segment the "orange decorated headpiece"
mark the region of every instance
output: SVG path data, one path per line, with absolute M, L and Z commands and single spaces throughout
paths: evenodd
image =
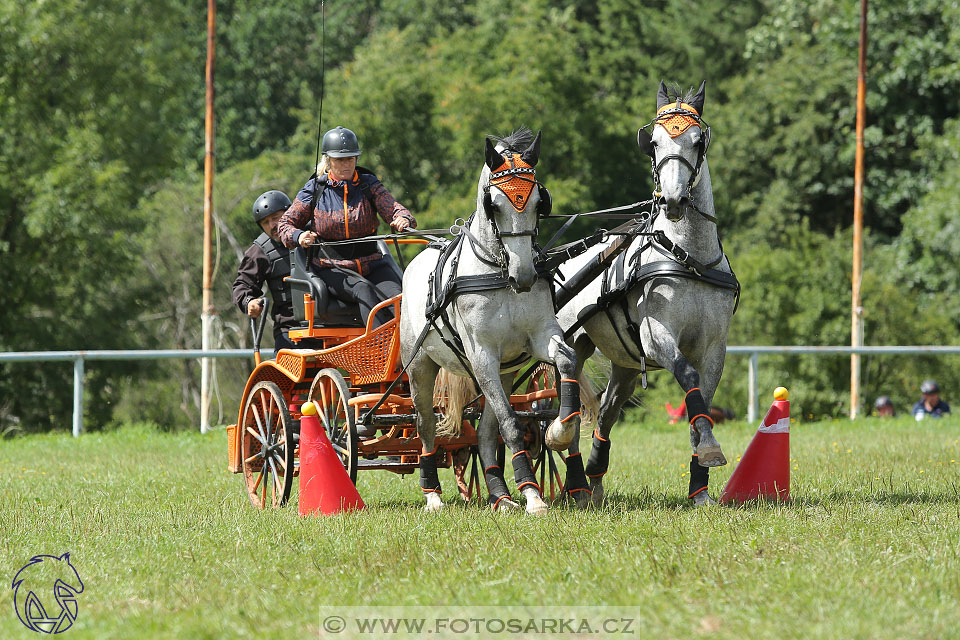
M 535 171 L 532 166 L 523 161 L 520 154 L 513 153 L 506 157 L 506 161 L 494 171 L 490 173 L 489 183 L 491 187 L 497 187 L 508 197 L 512 205 L 518 212 L 524 209 L 534 186 L 536 182 L 535 177 L 528 178 L 523 175 L 535 176 Z
M 679 103 L 679 109 L 676 103 L 671 103 L 663 106 L 658 109 L 654 122 L 658 125 L 662 126 L 672 138 L 676 137 L 682 134 L 691 126 L 700 126 L 698 119 L 692 116 L 682 113 L 673 113 L 674 111 L 681 110 L 690 112 L 699 116 L 699 112 L 695 108 L 688 104 L 684 103 Z

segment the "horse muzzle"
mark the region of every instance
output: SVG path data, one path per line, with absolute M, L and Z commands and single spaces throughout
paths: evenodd
M 516 293 L 525 293 L 530 291 L 537 280 L 537 276 L 535 272 L 531 278 L 522 277 L 518 279 L 513 276 L 508 276 L 508 284 Z
M 661 213 L 663 213 L 670 222 L 678 222 L 685 216 L 690 205 L 690 200 L 685 196 L 677 198 L 666 198 L 660 202 L 660 207 Z

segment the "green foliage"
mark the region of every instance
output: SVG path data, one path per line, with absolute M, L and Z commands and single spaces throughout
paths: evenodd
M 216 304 L 222 346 L 249 344 L 247 321 L 230 303 L 229 292 L 238 258 L 257 232 L 249 221 L 249 202 L 264 189 L 281 188 L 293 196 L 313 170 L 321 90 L 325 85 L 322 130 L 342 123 L 358 132 L 365 152 L 361 159 L 426 227 L 443 227 L 474 210 L 484 137 L 525 125 L 544 134 L 538 177 L 551 189 L 557 213 L 591 210 L 647 199 L 651 186 L 647 160 L 635 149 L 635 130 L 652 118 L 658 81 L 693 87 L 707 80 L 706 118 L 713 128 L 710 162 L 721 232 L 745 291 L 729 344 L 846 344 L 850 334 L 850 248 L 859 18 L 857 3 L 834 1 L 613 0 L 601 3 L 537 0 L 510 7 L 490 0 L 426 3 L 398 0 L 327 3 L 324 18 L 318 0 L 239 1 L 218 6 L 216 88 Z M 0 307 L 0 350 L 199 347 L 205 9 L 180 0 L 26 3 L 1 0 L 0 7 L 0 268 L 8 293 Z M 960 8 L 933 0 L 875 0 L 871 3 L 866 135 L 864 325 L 867 344 L 959 344 L 960 326 L 957 225 L 960 131 Z M 197 366 L 173 362 L 101 363 L 87 366 L 87 419 L 100 423 L 139 415 L 167 426 L 196 424 Z M 63 424 L 72 400 L 69 365 L 0 366 L 0 428 L 43 429 Z M 806 416 L 845 415 L 849 374 L 846 357 L 761 358 L 761 386 L 789 383 Z M 864 358 L 865 400 L 883 392 L 905 405 L 924 376 L 956 388 L 948 358 Z M 746 398 L 744 358 L 731 358 L 716 401 L 743 414 Z M 219 362 L 224 418 L 229 422 L 248 363 Z M 673 396 L 668 380 L 658 381 L 656 406 Z M 566 238 L 583 237 L 598 224 L 580 222 Z

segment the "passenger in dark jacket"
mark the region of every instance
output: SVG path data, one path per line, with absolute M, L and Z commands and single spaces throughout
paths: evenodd
M 263 286 L 265 282 L 273 297 L 272 314 L 275 350 L 297 347 L 288 337 L 289 329 L 295 325 L 290 286 L 282 279 L 290 274 L 290 262 L 289 251 L 280 240 L 278 233 L 279 220 L 291 204 L 287 195 L 280 191 L 271 190 L 258 197 L 253 206 L 253 217 L 263 231 L 243 255 L 233 287 L 233 300 L 240 310 L 252 318 L 258 318 L 263 311 Z
M 324 134 L 322 145 L 323 157 L 315 175 L 306 183 L 279 222 L 279 235 L 286 247 L 309 246 L 317 242 L 353 239 L 375 235 L 379 224 L 378 215 L 398 233 L 416 227 L 416 221 L 411 213 L 394 198 L 373 173 L 356 165 L 356 159 L 361 153 L 356 135 L 348 129 L 338 127 Z M 358 303 L 364 322 L 375 304 L 401 293 L 401 282 L 390 263 L 379 250 L 375 241 L 323 246 L 311 264 L 313 272 L 326 283 L 332 294 L 340 300 Z M 390 318 L 389 314 L 380 313 L 377 318 L 381 323 Z

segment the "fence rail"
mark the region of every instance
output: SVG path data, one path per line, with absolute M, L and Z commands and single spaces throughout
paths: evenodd
M 252 358 L 252 349 L 231 349 L 227 350 L 107 350 L 71 351 L 0 352 L 0 362 L 29 362 L 72 361 L 74 365 L 73 423 L 72 430 L 75 438 L 83 432 L 84 361 L 116 360 L 183 359 L 218 358 L 229 359 Z M 727 346 L 727 355 L 749 355 L 748 374 L 748 388 L 749 400 L 747 420 L 754 423 L 758 418 L 759 399 L 758 376 L 760 355 L 818 354 L 823 355 L 849 355 L 853 354 L 872 355 L 937 355 L 960 354 L 960 346 L 869 346 L 859 347 L 837 346 Z

